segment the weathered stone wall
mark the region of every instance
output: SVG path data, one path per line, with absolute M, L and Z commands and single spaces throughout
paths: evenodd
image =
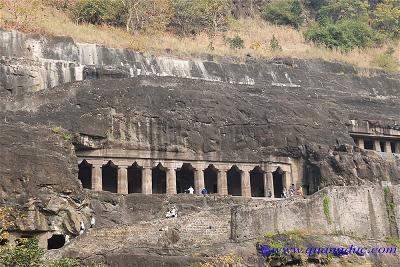
M 277 233 L 296 230 L 307 230 L 318 233 L 325 234 L 341 234 L 363 238 L 385 238 L 393 235 L 397 237 L 398 233 L 390 233 L 390 224 L 385 200 L 384 187 L 329 187 L 322 190 L 312 196 L 308 199 L 290 199 L 282 201 L 277 201 L 267 202 L 255 208 L 237 206 L 232 209 L 232 239 L 239 241 L 258 237 L 263 235 L 268 232 Z M 394 203 L 396 218 L 396 224 L 398 224 L 400 215 L 399 210 L 399 186 L 391 186 L 390 189 L 394 196 Z M 324 209 L 324 198 L 326 205 Z

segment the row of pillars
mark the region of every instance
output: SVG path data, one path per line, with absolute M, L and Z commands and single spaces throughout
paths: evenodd
M 280 192 L 284 187 L 289 188 L 290 183 L 289 179 L 286 179 L 286 173 L 280 168 L 273 172 L 263 172 L 259 166 L 252 168 L 236 168 L 238 174 L 240 174 L 241 192 L 240 196 L 248 197 L 252 197 L 250 177 L 250 172 L 256 170 L 263 175 L 263 184 L 264 196 L 281 197 Z M 220 195 L 228 195 L 228 171 L 232 168 L 214 168 L 217 175 L 217 193 Z M 123 194 L 128 194 L 128 170 L 129 166 L 119 166 L 113 165 L 118 169 L 117 182 L 117 192 Z M 177 184 L 176 169 L 162 167 L 162 169 L 165 173 L 166 181 L 166 194 L 177 194 Z M 142 177 L 141 193 L 146 194 L 152 194 L 152 184 L 153 180 L 152 173 L 153 168 L 147 167 L 140 167 L 142 172 L 141 179 Z M 92 166 L 91 189 L 95 191 L 102 191 L 103 178 L 102 175 L 102 169 L 104 165 L 89 165 Z M 196 169 L 192 169 L 194 176 L 194 188 L 196 194 L 201 194 L 202 189 L 205 188 L 205 179 L 203 170 Z M 278 173 L 281 180 L 279 183 L 281 188 L 277 190 L 274 190 L 274 182 L 273 173 Z
M 396 153 L 400 154 L 400 142 L 390 141 L 383 141 L 376 139 L 375 140 L 358 138 L 359 139 L 355 139 L 355 142 L 358 147 L 362 149 L 375 150 L 373 151 L 391 153 Z

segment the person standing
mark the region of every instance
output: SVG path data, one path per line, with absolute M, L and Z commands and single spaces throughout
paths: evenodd
M 191 186 L 187 189 L 189 193 L 189 194 L 193 194 L 194 192 L 194 190 L 192 186 Z
M 93 217 L 92 215 L 91 220 L 90 228 L 94 228 L 96 221 L 94 215 Z

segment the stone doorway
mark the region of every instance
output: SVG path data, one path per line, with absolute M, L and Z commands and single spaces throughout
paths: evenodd
M 283 172 L 281 168 L 279 166 L 278 169 L 274 172 L 273 173 L 273 180 L 274 190 L 274 194 L 276 198 L 281 198 L 283 197 L 283 193 L 284 181 Z
M 166 171 L 167 171 L 165 167 L 164 168 L 160 162 L 156 167 L 152 169 L 152 193 L 155 194 L 166 194 Z
M 214 194 L 218 193 L 218 171 L 213 164 L 209 165 L 207 169 L 204 170 L 204 179 L 205 187 L 208 193 L 210 194 Z
M 258 166 L 256 166 L 250 173 L 251 197 L 263 197 L 265 196 L 264 183 L 264 173 L 260 167 Z
M 118 191 L 118 166 L 116 165 L 110 160 L 108 163 L 102 166 L 102 187 L 103 191 L 108 191 L 113 193 L 117 193 Z
M 140 167 L 135 161 L 128 169 L 128 194 L 135 193 L 142 193 L 142 167 Z
M 83 188 L 90 189 L 92 188 L 92 168 L 93 168 L 92 164 L 90 164 L 85 160 L 84 160 L 77 166 L 79 167 L 78 178 L 81 181 L 82 185 Z
M 191 185 L 194 189 L 195 188 L 194 181 L 194 169 L 192 165 L 188 163 L 184 163 L 181 168 L 177 169 L 176 176 L 176 183 L 177 193 L 185 193 L 185 192 Z
M 241 196 L 241 190 L 242 192 L 241 183 L 241 175 L 242 171 L 235 165 L 227 172 L 227 179 L 228 191 L 228 195 L 237 196 Z

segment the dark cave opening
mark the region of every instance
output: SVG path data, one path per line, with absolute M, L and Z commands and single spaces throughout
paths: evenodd
M 254 197 L 263 197 L 265 196 L 264 185 L 264 174 L 260 167 L 258 166 L 257 165 L 250 173 L 250 178 L 251 192 L 251 196 Z
M 57 234 L 53 234 L 51 238 L 47 240 L 47 249 L 50 250 L 54 249 L 58 249 L 62 248 L 65 244 L 65 239 L 64 235 Z
M 102 166 L 102 187 L 103 191 L 108 191 L 113 193 L 117 193 L 118 189 L 118 166 L 117 166 L 111 161 L 110 160 L 107 164 Z
M 191 185 L 194 189 L 194 169 L 191 164 L 184 163 L 181 168 L 178 169 L 176 173 L 176 183 L 177 193 L 185 193 L 185 192 Z
M 209 165 L 207 169 L 204 170 L 204 181 L 205 187 L 208 193 L 210 194 L 214 194 L 218 193 L 218 171 L 213 164 Z
M 128 167 L 128 172 L 127 170 L 128 176 L 128 194 L 135 193 L 142 193 L 142 167 L 138 166 L 136 162 L 132 165 L 133 166 Z
M 273 180 L 274 190 L 274 194 L 276 198 L 282 198 L 283 196 L 283 173 L 281 169 L 279 168 L 274 172 L 273 173 Z
M 227 179 L 228 191 L 228 195 L 237 196 L 241 196 L 241 189 L 242 191 L 241 184 L 241 172 L 237 166 L 235 164 L 227 173 Z
M 78 165 L 79 169 L 78 174 L 78 179 L 81 181 L 82 185 L 83 188 L 90 189 L 92 188 L 92 168 L 94 167 L 85 160 L 84 160 Z
M 159 164 L 154 168 L 152 170 L 152 193 L 155 194 L 165 194 L 166 192 L 166 169 L 160 164 Z

